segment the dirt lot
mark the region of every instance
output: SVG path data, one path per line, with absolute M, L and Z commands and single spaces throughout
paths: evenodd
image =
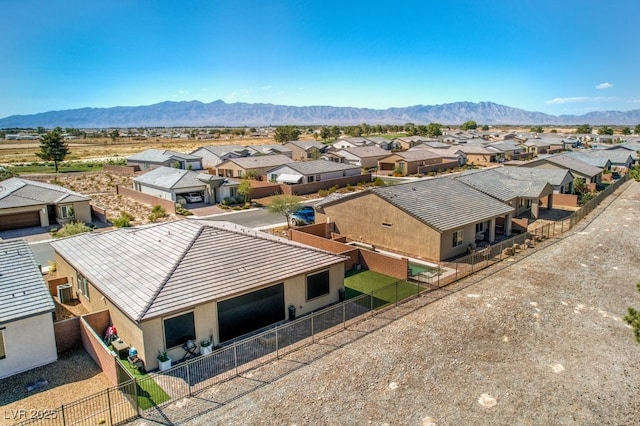
M 562 239 L 548 240 L 529 255 L 506 261 L 456 284 L 380 314 L 334 336 L 234 380 L 202 392 L 195 398 L 181 400 L 163 411 L 171 418 L 190 425 L 233 424 L 370 424 L 449 425 L 472 424 L 510 425 L 517 424 L 640 424 L 640 368 L 640 345 L 636 342 L 629 326 L 622 320 L 628 306 L 640 306 L 640 296 L 634 288 L 640 278 L 640 252 L 637 245 L 640 233 L 640 183 L 628 183 L 608 200 L 581 223 Z M 136 420 L 135 424 L 157 424 L 147 420 Z

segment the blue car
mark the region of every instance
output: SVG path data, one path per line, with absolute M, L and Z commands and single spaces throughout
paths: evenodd
M 315 220 L 315 210 L 309 206 L 305 206 L 295 212 L 291 216 L 291 220 L 293 224 L 300 225 L 304 225 L 313 224 Z

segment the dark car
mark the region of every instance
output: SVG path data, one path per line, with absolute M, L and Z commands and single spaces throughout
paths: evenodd
M 295 212 L 291 215 L 291 219 L 294 224 L 299 225 L 306 225 L 314 223 L 315 219 L 315 210 L 309 206 L 305 206 Z

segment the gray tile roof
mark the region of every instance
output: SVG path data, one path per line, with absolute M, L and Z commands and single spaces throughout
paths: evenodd
M 176 189 L 203 186 L 204 184 L 200 179 L 201 173 L 187 170 L 162 166 L 134 178 L 133 181 L 143 184 L 168 189 Z
M 491 170 L 473 170 L 471 171 L 465 172 L 455 177 L 459 181 L 499 200 L 504 202 L 508 202 L 519 197 L 519 192 L 504 182 L 511 179 L 509 177 L 497 174 Z
M 108 232 L 85 234 L 52 242 L 53 248 L 75 268 L 83 273 L 91 283 L 124 313 L 135 321 L 139 321 L 183 310 L 200 304 L 223 299 L 245 292 L 280 282 L 286 279 L 343 262 L 345 258 L 278 238 L 230 223 L 181 220 L 143 228 L 120 229 Z
M 13 321 L 32 316 L 55 311 L 55 305 L 46 285 L 31 249 L 24 240 L 12 240 L 8 241 L 0 241 L 0 325 Z
M 259 144 L 255 145 L 249 145 L 245 148 L 250 151 L 254 151 L 258 153 L 265 154 L 270 154 L 274 152 L 285 153 L 290 153 L 293 151 L 289 148 L 288 148 L 281 144 Z
M 571 172 L 565 169 L 529 168 L 531 167 L 497 167 L 495 171 L 517 180 L 532 181 L 540 181 L 547 182 L 554 186 L 558 186 L 562 184 L 566 177 Z
M 597 167 L 600 167 L 606 166 L 606 161 L 608 160 L 615 164 L 621 164 L 626 163 L 629 159 L 630 156 L 633 161 L 633 156 L 634 152 L 624 149 L 605 149 L 603 150 L 582 150 L 564 153 L 569 156 L 574 156 L 574 158 L 583 159 L 590 158 L 601 161 L 598 163 L 602 165 Z M 595 163 L 589 163 L 596 165 Z
M 386 156 L 389 154 L 389 151 L 381 148 L 377 145 L 370 146 L 362 146 L 358 147 L 344 148 L 343 150 L 359 158 L 377 157 Z
M 293 162 L 292 158 L 278 154 L 276 155 L 271 155 L 248 157 L 238 158 L 226 160 L 225 162 L 221 163 L 216 167 L 220 168 L 224 168 L 224 165 L 229 162 L 233 163 L 245 169 L 269 167 L 274 167 Z
M 287 144 L 291 144 L 296 146 L 306 151 L 310 150 L 311 148 L 315 148 L 319 150 L 323 150 L 327 147 L 324 144 L 314 141 L 296 140 L 298 141 L 291 141 L 287 142 Z
M 231 153 L 238 153 L 240 156 L 246 149 L 245 147 L 238 145 L 213 145 L 209 146 L 203 146 L 193 151 L 192 155 L 198 150 L 202 149 L 207 151 L 215 155 L 220 157 L 226 154 Z
M 388 156 L 389 157 L 398 156 L 406 161 L 411 162 L 421 161 L 423 160 L 443 158 L 445 154 L 436 149 L 419 149 L 415 150 L 409 150 L 401 152 L 397 152 Z M 387 157 L 381 159 L 383 162 Z
M 514 209 L 500 201 L 450 177 L 430 179 L 370 190 L 375 194 L 408 213 L 440 232 L 456 229 L 473 223 L 477 223 L 514 212 Z
M 311 161 L 298 161 L 286 164 L 287 167 L 292 169 L 303 175 L 312 175 L 337 171 L 359 169 L 359 166 L 349 164 L 323 160 L 315 160 Z
M 596 167 L 603 169 L 609 164 L 610 160 L 610 156 L 595 156 L 589 155 L 583 151 L 577 151 L 573 152 L 565 152 L 563 155 L 579 160 Z
M 157 149 L 149 149 L 133 155 L 126 159 L 132 161 L 143 162 L 162 163 L 171 159 L 190 160 L 192 161 L 201 160 L 201 157 L 193 155 L 169 150 Z
M 580 160 L 559 154 L 545 157 L 541 160 L 534 160 L 533 162 L 523 164 L 526 166 L 534 165 L 545 161 L 555 165 L 586 176 L 592 177 L 597 175 L 603 171 L 599 168 L 586 163 Z
M 90 198 L 83 195 L 60 186 L 15 177 L 0 182 L 0 209 L 7 208 L 39 205 L 42 204 L 50 204 L 67 203 L 90 200 Z

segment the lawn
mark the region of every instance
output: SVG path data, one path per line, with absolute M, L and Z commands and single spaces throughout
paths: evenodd
M 388 276 L 368 270 L 361 270 L 359 271 L 348 271 L 345 277 L 345 298 L 349 299 L 364 294 L 371 294 L 373 297 L 373 305 L 375 309 L 419 293 L 420 288 L 419 286 Z
M 160 404 L 170 399 L 169 395 L 160 387 L 146 371 L 141 371 L 131 366 L 127 360 L 120 360 L 120 363 L 136 381 L 137 385 L 137 397 L 139 409 L 147 409 Z

